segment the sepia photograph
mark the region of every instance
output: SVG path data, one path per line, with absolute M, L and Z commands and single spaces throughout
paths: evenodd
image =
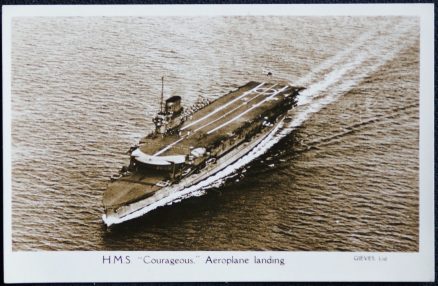
M 12 253 L 50 251 L 222 251 L 254 251 L 262 255 L 252 258 L 254 263 L 285 265 L 284 259 L 262 253 L 353 252 L 420 253 L 420 79 L 421 17 L 405 15 L 363 15 L 211 14 L 104 15 L 70 16 L 62 14 L 51 16 L 18 16 L 10 18 L 10 198 L 11 240 Z M 143 257 L 143 263 L 164 264 L 163 260 Z M 118 258 L 103 256 L 103 264 L 120 262 Z M 223 263 L 209 255 L 202 264 Z M 120 263 L 132 263 L 132 256 L 124 256 Z

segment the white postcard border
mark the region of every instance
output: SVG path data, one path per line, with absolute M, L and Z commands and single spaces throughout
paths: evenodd
M 434 4 L 299 4 L 297 5 L 143 5 L 99 6 L 95 5 L 53 6 L 3 6 L 3 139 L 4 250 L 4 266 L 5 282 L 11 283 L 26 282 L 129 282 L 152 281 L 434 281 L 434 159 L 434 92 Z M 416 16 L 421 17 L 420 55 L 420 142 L 419 146 L 420 170 L 420 217 L 419 252 L 404 253 L 346 252 L 290 252 L 286 251 L 274 252 L 186 251 L 55 251 L 51 252 L 43 251 L 32 252 L 12 251 L 11 153 L 11 22 L 13 17 L 56 16 L 176 16 L 185 16 L 254 15 L 323 16 Z M 281 258 L 285 259 L 285 265 L 259 265 L 252 263 L 247 265 L 235 264 L 228 265 L 222 264 L 213 265 L 204 263 L 208 256 L 227 259 L 232 256 L 252 260 L 254 256 Z M 153 258 L 173 258 L 192 259 L 195 263 L 187 265 L 157 265 L 148 263 Z M 130 264 L 105 264 L 105 257 L 129 257 Z M 359 261 L 360 257 L 369 259 Z

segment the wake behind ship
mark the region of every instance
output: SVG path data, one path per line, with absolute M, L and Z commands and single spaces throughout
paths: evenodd
M 280 130 L 289 110 L 296 106 L 296 97 L 303 88 L 290 86 L 284 83 L 260 83 L 252 81 L 206 105 L 191 113 L 183 110 L 180 96 L 173 96 L 164 101 L 161 92 L 161 109 L 153 120 L 156 130 L 140 140 L 139 144 L 130 148 L 130 164 L 121 169 L 118 175 L 112 176 L 103 197 L 104 214 L 102 218 L 108 227 L 143 215 L 156 208 L 171 203 L 182 196 L 188 190 L 204 186 L 208 179 L 239 159 L 262 143 L 268 137 Z

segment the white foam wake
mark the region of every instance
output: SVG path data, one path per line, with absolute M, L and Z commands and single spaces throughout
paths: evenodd
M 348 61 L 342 65 L 334 65 L 331 71 L 318 81 L 311 83 L 306 90 L 303 91 L 298 98 L 298 106 L 294 115 L 294 120 L 288 125 L 289 129 L 284 132 L 290 132 L 295 128 L 300 126 L 313 114 L 317 112 L 326 106 L 334 102 L 358 84 L 365 78 L 373 73 L 403 50 L 413 44 L 418 36 L 412 31 L 412 27 L 407 20 L 390 30 L 395 32 L 388 37 L 383 37 L 380 35 L 376 38 L 368 41 L 367 47 L 360 47 L 360 51 L 356 51 L 356 55 Z M 349 54 L 341 52 L 347 58 Z
M 274 145 L 296 128 L 302 125 L 312 114 L 316 113 L 326 106 L 333 103 L 359 83 L 397 55 L 400 51 L 412 45 L 418 37 L 412 30 L 411 21 L 407 20 L 397 25 L 391 29 L 384 27 L 389 32 L 385 35 L 377 31 L 371 31 L 359 37 L 357 41 L 353 43 L 344 50 L 324 62 L 298 81 L 300 83 L 309 83 L 308 88 L 302 92 L 298 99 L 298 106 L 294 112 L 293 119 L 289 124 L 263 141 L 253 150 L 215 175 L 195 186 L 190 187 L 176 194 L 167 204 L 178 202 L 185 198 L 203 195 L 206 189 L 219 186 L 239 169 L 268 151 Z M 326 74 L 317 77 L 322 70 Z

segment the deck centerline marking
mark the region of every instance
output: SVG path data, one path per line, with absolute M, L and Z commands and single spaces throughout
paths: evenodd
M 209 125 L 214 122 L 210 122 L 210 123 L 204 125 L 193 131 L 193 133 L 190 133 L 186 135 L 174 142 L 168 145 L 164 148 L 158 151 L 153 155 L 151 156 L 157 156 L 165 152 L 170 149 L 176 145 L 180 142 L 187 138 L 191 135 L 193 135 L 198 131 L 203 128 Z M 252 93 L 262 85 L 266 83 L 262 83 L 257 86 L 251 90 L 246 92 L 248 94 L 245 95 L 246 94 L 245 93 L 237 98 L 234 100 L 240 100 L 238 99 L 243 98 L 243 95 L 247 96 L 248 95 Z M 278 85 L 279 84 L 275 84 L 273 85 L 267 89 L 261 92 L 258 92 L 257 96 L 251 99 L 250 101 L 267 92 L 274 87 Z M 246 103 L 242 104 L 237 108 L 239 108 L 245 105 Z M 218 120 L 223 118 L 226 115 L 222 115 Z M 210 113 L 209 115 L 210 115 L 214 113 Z M 208 117 L 207 115 L 204 119 Z M 220 109 L 217 109 L 216 112 Z M 190 127 L 188 126 L 187 126 L 185 127 Z
M 199 127 L 192 132 L 196 132 L 204 128 L 205 127 L 210 125 L 222 119 L 233 112 L 242 107 L 246 105 L 253 100 L 257 98 L 267 92 L 271 89 L 278 85 L 279 84 L 275 84 L 273 85 L 264 91 L 263 92 L 259 92 L 256 96 L 252 98 L 248 101 L 236 107 L 230 111 L 227 112 L 227 113 L 204 125 Z
M 251 93 L 265 84 L 265 82 L 262 82 L 262 83 L 250 90 L 244 93 L 226 104 L 222 106 L 210 113 L 201 118 L 200 118 L 181 128 L 181 131 L 199 122 L 204 120 L 214 114 L 218 112 L 227 107 L 236 101 L 246 96 Z
M 221 119 L 232 112 L 227 112 L 227 114 L 223 115 L 219 118 L 214 121 L 208 123 L 185 135 L 176 141 L 168 145 L 164 148 L 158 151 L 151 156 L 158 156 L 163 153 L 170 149 L 185 139 L 193 135 L 198 131 L 203 128 Z M 256 104 L 252 107 L 233 118 L 221 125 L 207 132 L 208 135 L 215 131 L 227 125 L 235 120 L 239 118 L 251 110 L 259 106 L 263 103 L 272 98 L 282 91 L 288 87 L 288 85 L 279 90 L 262 101 Z M 271 86 L 265 90 L 260 92 L 253 98 L 250 101 L 243 103 L 232 111 L 234 111 L 260 96 L 269 91 L 273 88 L 278 85 L 278 83 Z M 234 102 L 252 93 L 257 89 L 261 87 L 261 86 L 266 83 L 262 83 L 254 88 L 246 92 L 240 96 L 234 99 Z M 197 120 L 198 122 L 221 110 L 221 109 L 216 109 L 215 111 Z M 225 104 L 222 108 L 226 108 Z M 196 123 L 192 122 L 191 124 Z
M 262 104 L 270 99 L 275 97 L 276 95 L 280 93 L 287 88 L 288 88 L 288 85 L 287 85 L 272 95 L 248 109 L 244 112 L 238 115 L 230 120 L 215 128 L 207 132 L 207 134 L 210 134 L 218 130 L 236 120 L 244 115 L 250 111 L 258 107 Z
M 157 152 L 153 155 L 151 156 L 157 156 L 163 153 L 186 138 L 189 136 L 187 135 L 185 135 L 185 136 L 174 142 L 170 144 L 164 148 Z

